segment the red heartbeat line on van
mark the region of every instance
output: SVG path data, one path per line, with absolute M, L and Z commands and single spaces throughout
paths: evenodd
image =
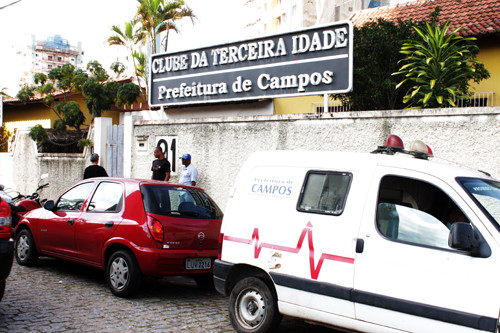
M 309 250 L 309 258 L 311 278 L 315 280 L 317 279 L 322 267 L 324 260 L 329 260 L 353 264 L 355 259 L 326 253 L 322 253 L 316 267 L 314 261 L 314 250 L 312 225 L 309 221 L 306 226 L 302 231 L 297 244 L 295 248 L 284 246 L 267 243 L 261 243 L 259 239 L 259 229 L 255 227 L 251 239 L 246 239 L 224 235 L 224 240 L 250 245 L 254 243 L 254 258 L 258 258 L 262 249 L 267 248 L 297 254 L 301 249 L 306 235 L 308 236 Z

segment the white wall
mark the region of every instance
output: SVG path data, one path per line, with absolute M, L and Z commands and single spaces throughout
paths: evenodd
M 159 137 L 175 137 L 177 141 L 177 156 L 189 152 L 193 158 L 192 162 L 199 170 L 199 186 L 205 189 L 224 210 L 229 190 L 242 164 L 251 152 L 259 150 L 297 150 L 297 159 L 301 159 L 299 150 L 328 150 L 370 152 L 383 143 L 388 134 L 398 134 L 408 146 L 414 140 L 422 140 L 432 148 L 437 158 L 454 161 L 469 167 L 486 171 L 499 178 L 500 174 L 500 130 L 500 108 L 462 108 L 452 109 L 353 112 L 317 115 L 313 114 L 261 116 L 229 118 L 183 119 L 164 121 L 139 121 L 134 123 L 132 139 L 131 167 L 130 174 L 132 178 L 150 178 L 154 147 Z M 146 140 L 147 149 L 137 150 L 138 138 Z M 171 181 L 178 181 L 177 172 Z
M 352 112 L 319 115 L 310 114 L 210 118 L 201 119 L 139 120 L 135 117 L 125 117 L 124 176 L 150 179 L 154 148 L 159 137 L 176 140 L 177 172 L 173 174 L 173 181 L 177 181 L 181 165 L 178 157 L 189 152 L 193 158 L 192 162 L 198 169 L 200 174 L 198 184 L 214 198 L 221 208 L 225 208 L 228 193 L 241 166 L 250 153 L 259 150 L 297 150 L 297 159 L 301 158 L 300 150 L 328 150 L 370 152 L 383 143 L 388 134 L 398 134 L 408 146 L 412 140 L 420 139 L 432 148 L 437 159 L 443 159 L 457 162 L 463 165 L 489 172 L 496 178 L 500 178 L 500 107 L 488 108 L 475 108 Z M 27 131 L 19 133 L 14 154 L 0 153 L 0 182 L 23 193 L 32 193 L 36 187 L 41 174 L 49 172 L 50 187 L 42 194 L 42 198 L 53 199 L 69 186 L 82 179 L 84 168 L 89 165 L 88 154 L 37 154 L 35 144 L 29 137 Z

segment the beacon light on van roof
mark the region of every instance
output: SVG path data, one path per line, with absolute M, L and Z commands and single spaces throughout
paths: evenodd
M 411 143 L 409 150 L 405 150 L 403 142 L 401 138 L 397 135 L 391 134 L 386 138 L 384 146 L 380 146 L 374 151 L 371 153 L 380 153 L 384 154 L 393 155 L 397 153 L 401 153 L 408 154 L 420 159 L 427 159 L 433 156 L 432 151 L 430 147 L 420 140 L 416 140 Z
M 386 139 L 385 143 L 385 147 L 397 148 L 404 149 L 404 145 L 402 140 L 399 136 L 391 134 Z
M 419 152 L 428 154 L 432 156 L 432 151 L 430 148 L 430 147 L 420 140 L 416 140 L 412 142 L 410 146 L 410 151 Z

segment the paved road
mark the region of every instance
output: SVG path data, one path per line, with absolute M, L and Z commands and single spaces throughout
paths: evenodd
M 215 291 L 200 290 L 190 278 L 176 277 L 157 279 L 145 278 L 140 294 L 131 299 L 123 299 L 113 296 L 106 285 L 104 273 L 98 270 L 54 259 L 42 257 L 36 267 L 29 268 L 20 266 L 15 263 L 7 282 L 6 292 L 0 304 L 0 332 L 225 332 L 233 332 L 228 316 L 228 299 Z M 335 333 L 335 331 L 321 326 L 310 325 L 298 319 L 285 317 L 278 332 L 290 332 Z

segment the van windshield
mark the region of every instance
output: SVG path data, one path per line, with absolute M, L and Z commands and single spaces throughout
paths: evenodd
M 155 185 L 146 185 L 141 187 L 141 192 L 146 212 L 159 215 L 196 219 L 222 219 L 222 213 L 213 200 L 204 192 L 198 189 L 169 186 Z
M 491 180 L 472 178 L 459 178 L 457 180 L 469 195 L 483 210 L 500 231 L 500 182 Z

